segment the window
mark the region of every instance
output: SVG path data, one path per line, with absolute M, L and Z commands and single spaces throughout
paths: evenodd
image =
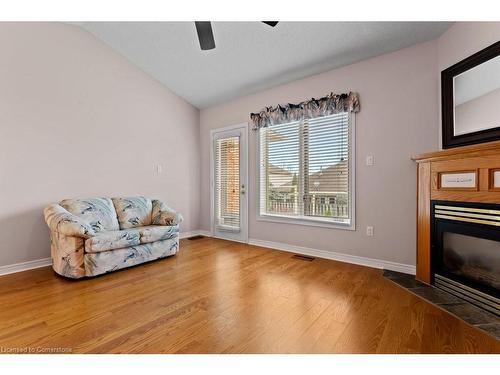
M 315 225 L 332 225 L 352 229 L 354 225 L 353 166 L 353 148 L 354 114 L 343 112 L 335 115 L 276 125 L 259 130 L 260 161 L 259 175 L 260 179 L 259 209 L 260 219 L 278 221 L 289 221 Z

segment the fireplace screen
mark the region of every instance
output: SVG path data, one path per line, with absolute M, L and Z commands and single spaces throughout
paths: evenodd
M 500 281 L 498 272 L 500 269 L 500 242 L 451 232 L 443 232 L 443 271 L 454 274 L 462 278 L 468 279 L 474 283 L 483 284 L 492 288 L 500 290 Z
M 432 209 L 432 265 L 434 280 L 434 285 L 499 315 L 500 315 L 500 205 L 475 203 L 441 202 L 434 201 Z

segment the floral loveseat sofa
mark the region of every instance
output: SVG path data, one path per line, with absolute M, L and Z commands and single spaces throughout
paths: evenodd
M 104 198 L 68 199 L 46 207 L 44 211 L 45 220 L 50 229 L 51 243 L 51 253 L 53 269 L 60 275 L 71 278 L 78 278 L 94 276 L 176 254 L 179 246 L 178 224 L 182 221 L 182 216 L 160 201 L 143 197 L 131 197 L 129 198 Z

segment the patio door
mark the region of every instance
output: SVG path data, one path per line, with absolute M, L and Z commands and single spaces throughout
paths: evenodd
M 247 123 L 225 128 L 213 130 L 211 134 L 211 141 L 212 145 L 211 152 L 211 207 L 212 235 L 215 237 L 242 242 L 248 242 L 248 182 L 247 130 Z

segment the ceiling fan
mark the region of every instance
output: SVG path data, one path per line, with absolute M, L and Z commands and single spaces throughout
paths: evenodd
M 215 49 L 215 42 L 211 25 L 211 22 L 207 21 L 196 21 L 195 24 L 201 49 L 206 50 Z M 261 21 L 264 23 L 274 28 L 278 23 L 278 21 Z

